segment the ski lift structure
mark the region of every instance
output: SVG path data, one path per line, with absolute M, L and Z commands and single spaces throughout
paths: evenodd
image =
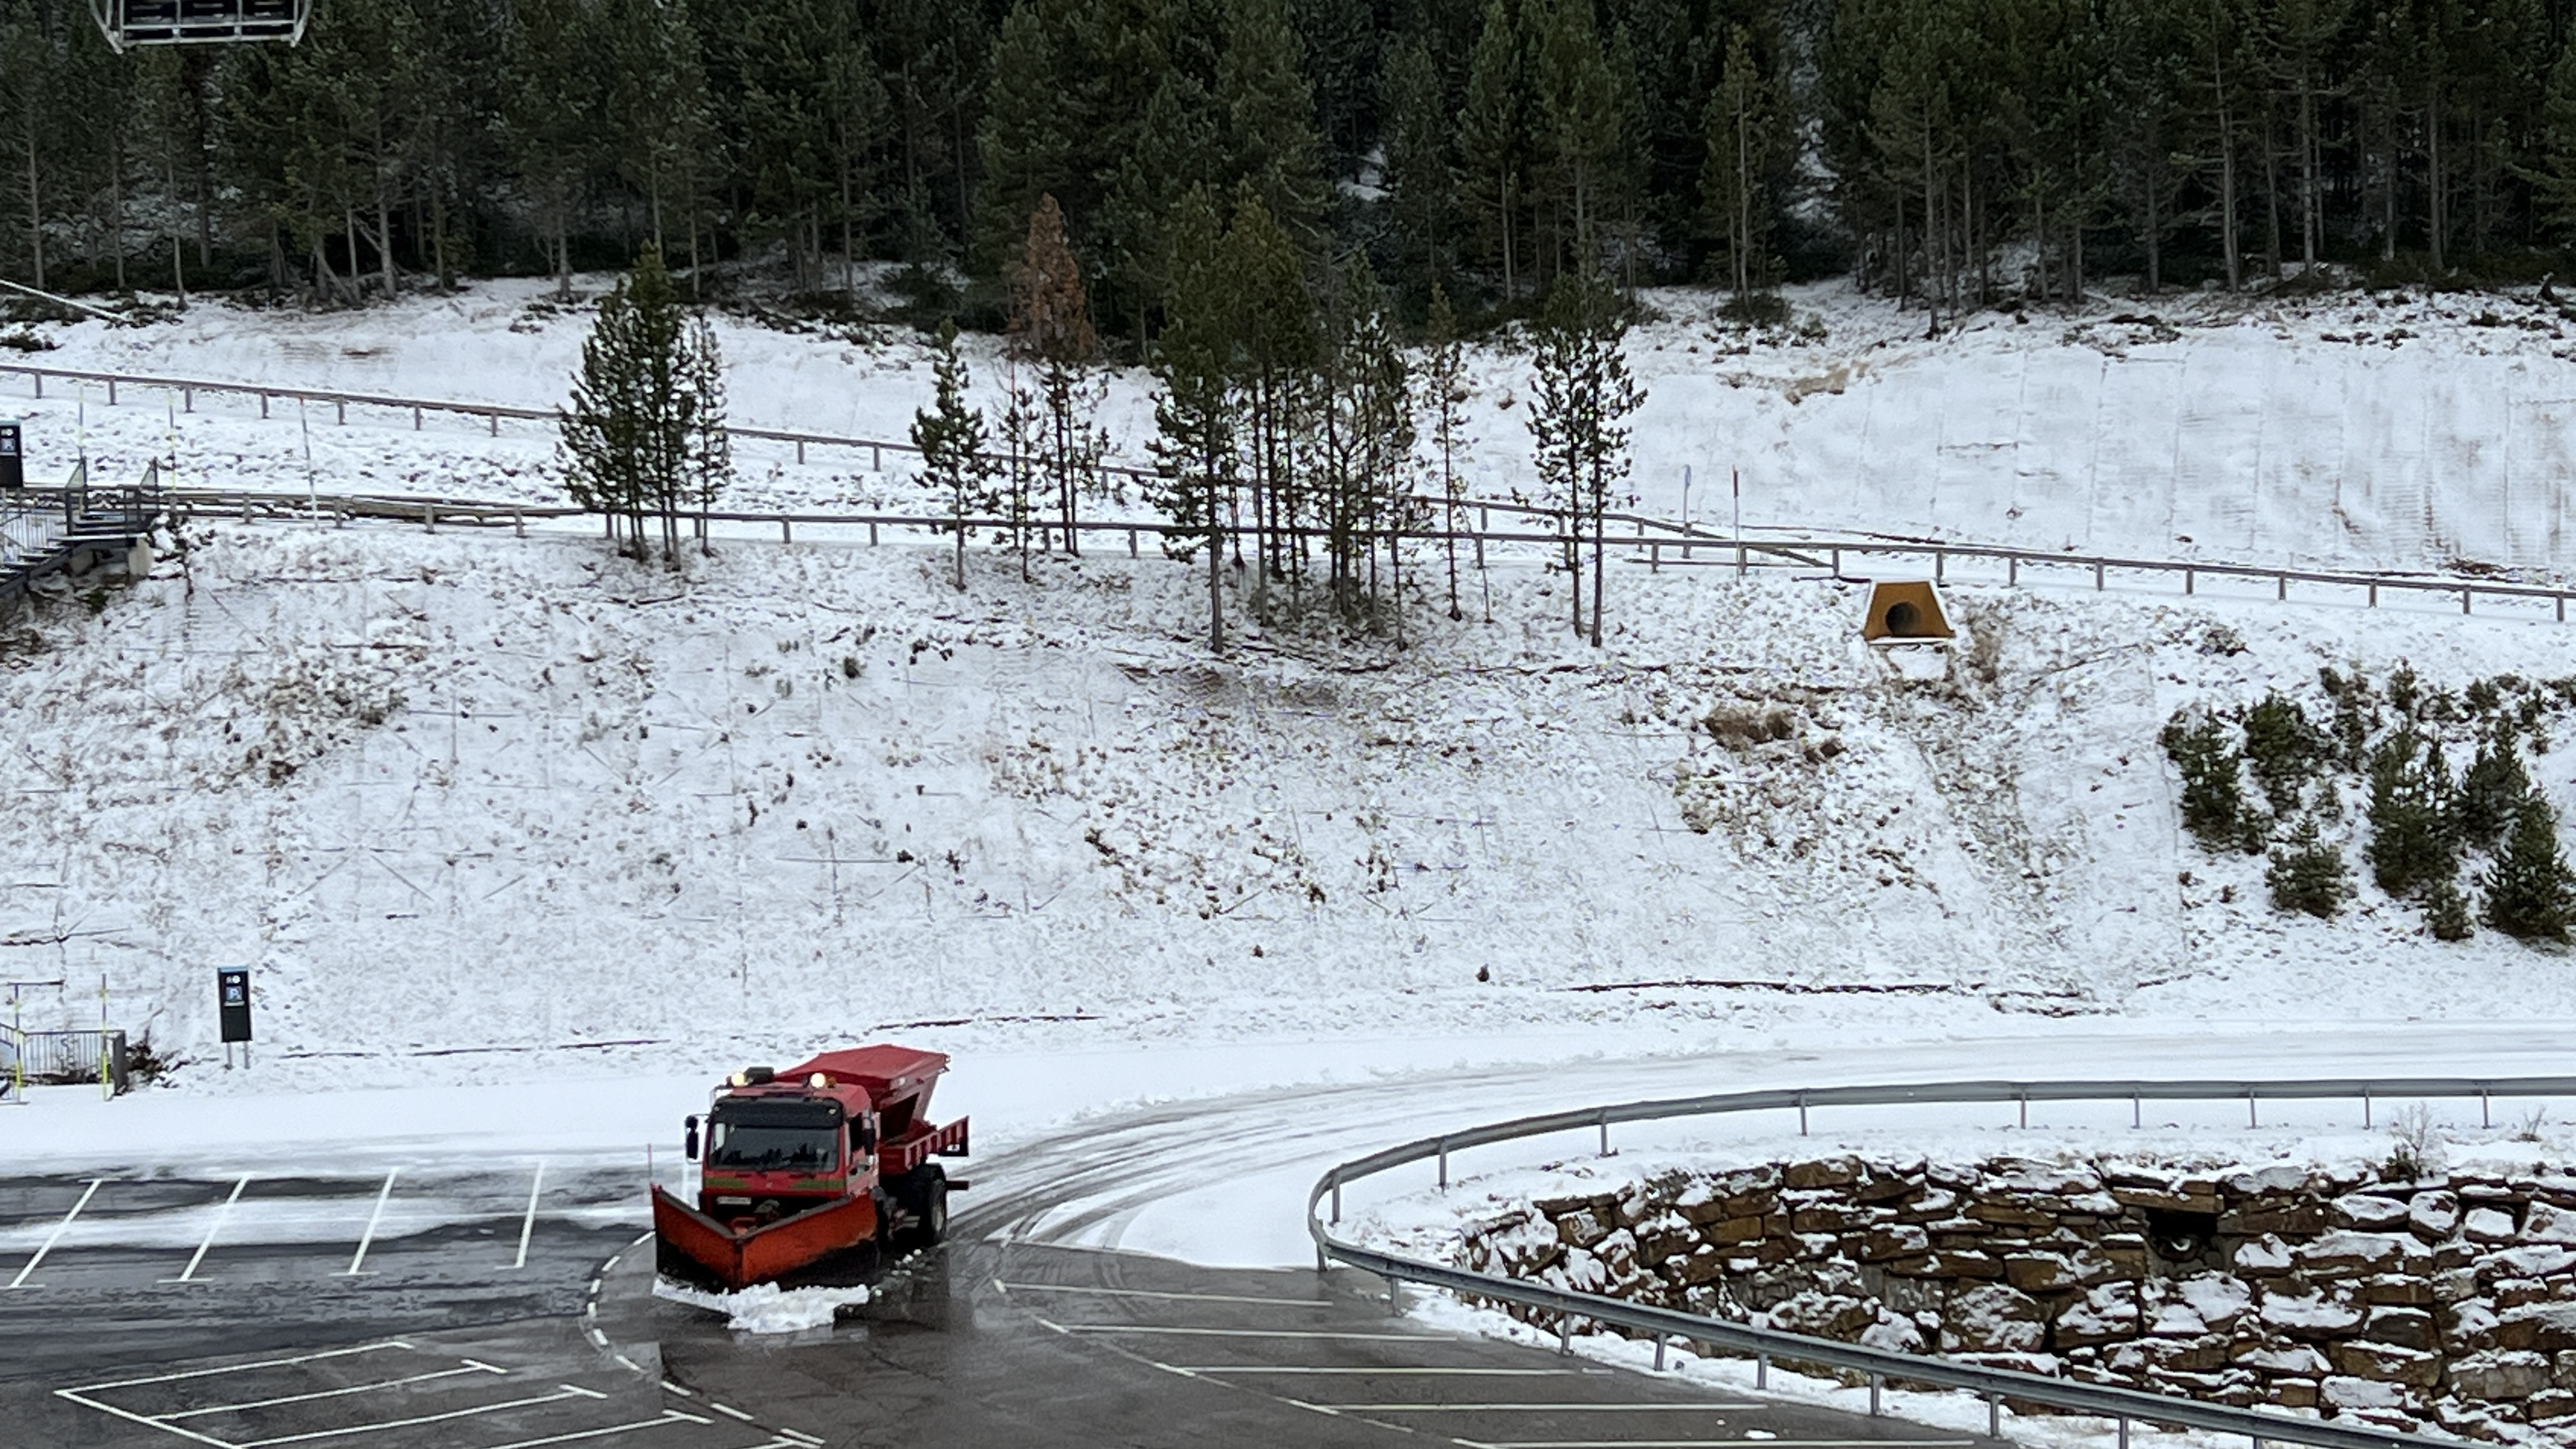
M 90 0 L 93 15 L 111 50 L 121 54 L 134 47 L 170 45 L 217 44 L 281 40 L 292 46 L 301 40 L 311 17 L 314 0 Z

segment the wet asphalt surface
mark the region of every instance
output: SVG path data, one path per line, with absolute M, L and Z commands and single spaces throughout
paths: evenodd
M 1904 1423 L 1735 1397 L 1527 1347 L 1443 1333 L 1388 1311 L 1383 1282 L 1347 1272 L 1223 1270 L 1014 1236 L 1050 1208 L 1043 1186 L 1001 1190 L 958 1213 L 949 1245 L 899 1261 L 835 1264 L 876 1282 L 875 1299 L 829 1326 L 788 1335 L 738 1335 L 705 1310 L 652 1296 L 652 1254 L 632 1173 L 559 1170 L 547 1181 L 523 1169 L 273 1180 L 124 1176 L 0 1180 L 0 1446 L 248 1449 L 518 1449 L 595 1444 L 624 1449 L 804 1449 L 809 1446 L 1453 1445 L 1515 1449 L 1762 1445 L 1767 1449 L 1992 1449 L 1991 1442 Z

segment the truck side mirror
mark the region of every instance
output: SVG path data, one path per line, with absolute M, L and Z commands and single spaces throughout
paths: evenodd
M 861 1154 L 872 1153 L 876 1145 L 876 1133 L 872 1124 L 863 1122 L 856 1126 L 854 1134 L 857 1149 Z
M 700 1154 L 699 1121 L 695 1115 L 690 1115 L 684 1118 L 684 1155 L 687 1161 L 697 1161 Z

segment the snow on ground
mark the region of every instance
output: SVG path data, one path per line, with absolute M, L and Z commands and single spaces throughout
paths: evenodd
M 1741 470 L 1748 526 L 1872 530 L 2031 547 L 2226 561 L 2435 569 L 2465 562 L 2548 576 L 2569 569 L 2576 389 L 2566 322 L 2534 298 L 2346 294 L 2262 301 L 2197 294 L 2091 303 L 2083 311 L 1971 315 L 1961 330 L 1927 340 L 1924 317 L 1833 282 L 1790 291 L 1795 325 L 1754 334 L 1718 321 L 1712 296 L 1656 292 L 1630 353 L 1649 400 L 1637 420 L 1634 489 L 1647 511 L 1725 524 L 1730 470 Z M 560 403 L 576 365 L 588 309 L 554 307 L 539 282 L 494 282 L 359 313 L 250 312 L 213 302 L 151 328 L 58 325 L 37 364 L 544 407 Z M 327 407 L 310 412 L 312 469 L 292 404 L 263 424 L 248 399 L 201 397 L 192 416 L 155 391 L 127 389 L 112 411 L 94 386 L 85 406 L 58 383 L 28 411 L 37 473 L 66 467 L 84 439 L 102 477 L 126 477 L 156 453 L 175 452 L 179 481 L 202 486 L 368 490 L 541 500 L 561 497 L 544 426 L 512 423 L 496 444 L 475 420 L 429 418 L 416 436 L 407 413 L 357 411 L 344 431 Z M 720 319 L 734 419 L 745 424 L 901 441 L 931 385 L 927 351 L 916 334 L 885 327 L 787 332 L 728 315 Z M 873 472 L 866 456 L 748 444 L 735 507 L 920 508 L 904 461 Z M 1527 354 L 1485 348 L 1475 355 L 1466 473 L 1479 496 L 1529 495 Z M 1148 379 L 1132 370 L 1117 376 L 1101 414 L 1118 456 L 1141 465 L 1152 433 Z M 980 388 L 991 395 L 999 369 L 990 339 L 969 339 Z
M 2040 1164 L 2113 1158 L 2142 1164 L 2249 1171 L 2279 1165 L 2356 1177 L 2384 1162 L 2398 1143 L 2388 1126 L 2393 1114 L 2421 1105 L 2437 1156 L 2454 1172 L 2497 1177 L 2562 1170 L 2576 1150 L 2567 1101 L 2498 1100 L 2484 1116 L 2475 1099 L 2414 1103 L 2385 1099 L 2375 1103 L 2379 1131 L 2366 1128 L 2358 1101 L 2264 1102 L 2264 1127 L 2249 1127 L 2238 1103 L 2149 1103 L 2141 1126 L 2131 1127 L 2131 1104 L 2124 1100 L 2034 1105 L 2026 1126 L 2008 1105 L 1855 1108 L 1816 1113 L 1811 1137 L 1783 1112 L 1623 1126 L 1617 1155 L 1597 1157 L 1577 1133 L 1478 1150 L 1490 1164 L 1481 1170 L 1454 1169 L 1447 1190 L 1423 1185 L 1421 1168 L 1406 1168 L 1352 1192 L 1369 1194 L 1343 1225 L 1340 1235 L 1409 1256 L 1456 1264 L 1466 1226 L 1536 1200 L 1612 1192 L 1671 1173 L 1705 1173 L 1770 1162 L 1813 1160 L 1843 1151 L 1871 1158 L 1973 1164 L 2011 1159 Z M 1411 1317 L 1425 1324 L 1554 1348 L 1556 1333 L 1488 1308 L 1417 1290 L 1405 1298 Z M 1892 1388 L 1885 1391 L 1885 1411 L 1918 1424 L 1983 1433 L 1988 1408 L 1971 1394 Z M 2016 1443 L 2044 1446 L 2099 1445 L 2110 1426 L 2081 1416 L 2006 1412 L 2003 1432 Z M 1763 1384 L 1767 1394 L 1859 1412 L 1871 1408 L 1869 1389 L 1771 1366 Z M 1750 1361 L 1672 1347 L 1665 1357 L 1668 1371 L 1715 1389 L 1752 1390 L 1757 1372 Z M 2461 1055 L 2433 1028 L 2409 1062 L 2431 1073 L 2482 1066 L 2502 1076 L 2549 1063 Z M 1652 1344 L 1579 1327 L 1571 1346 L 1586 1358 L 1644 1371 L 1657 1361 Z M 2138 1443 L 2163 1446 L 2215 1446 L 2221 1436 L 2135 1427 Z M 2133 1055 L 2108 1043 L 2082 1077 L 2117 1078 Z M 2040 1047 L 2040 1054 L 2065 1063 L 2078 1058 Z M 2315 1073 L 2319 1064 L 2298 1063 L 2293 1072 Z
M 864 1306 L 870 1299 L 868 1287 L 783 1289 L 775 1284 L 760 1284 L 735 1292 L 718 1293 L 686 1288 L 658 1278 L 653 1287 L 654 1295 L 724 1314 L 729 1329 L 758 1334 L 792 1333 L 830 1326 L 844 1307 Z
M 2446 946 L 2374 893 L 2331 925 L 2270 912 L 2255 857 L 2208 858 L 2179 836 L 2157 728 L 2186 702 L 2237 703 L 2274 684 L 2312 694 L 2318 665 L 2413 663 L 2430 684 L 2564 669 L 2565 635 L 2544 624 L 2343 609 L 1955 590 L 1973 636 L 1946 680 L 1907 683 L 1851 638 L 1860 600 L 1847 584 L 1674 571 L 1617 577 L 1611 646 L 1597 657 L 1562 634 L 1548 576 L 1498 568 L 1492 625 L 1416 612 L 1416 648 L 1353 653 L 1281 636 L 1215 663 L 1194 638 L 1195 574 L 1161 561 L 1050 562 L 1033 585 L 983 557 L 961 596 L 928 549 L 732 544 L 683 579 L 610 557 L 597 541 L 221 524 L 133 593 L 55 607 L 0 672 L 0 779 L 25 821 L 0 847 L 0 971 L 72 984 L 30 994 L 30 1027 L 91 1022 L 102 975 L 116 1021 L 195 1061 L 182 1080 L 211 1086 L 210 965 L 255 966 L 269 1081 L 498 1080 L 529 1069 L 531 1049 L 581 1045 L 602 1068 L 727 1058 L 940 1027 L 958 1042 L 1253 1039 L 1384 1029 L 1444 1039 L 1612 1022 L 1662 1044 L 1836 991 L 1895 1022 L 1961 1022 L 2010 1013 L 2306 1012 L 2348 1018 L 2576 1015 L 2576 981 L 2497 935 Z M 1713 711 L 1779 710 L 1789 739 L 1740 752 L 1702 727 Z M 2566 810 L 2576 786 L 2550 755 L 2543 782 Z M 2210 647 L 2223 620 L 2244 650 Z

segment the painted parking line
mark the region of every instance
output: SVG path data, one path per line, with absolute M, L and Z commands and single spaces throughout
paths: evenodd
M 1437 1376 L 1519 1378 L 1606 1375 L 1606 1370 L 1479 1367 L 1247 1365 L 1154 1365 L 1167 1371 L 1191 1375 L 1223 1375 L 1230 1374 L 1392 1377 Z
M 6 1288 L 14 1290 L 26 1286 L 28 1277 L 49 1253 L 96 1193 L 106 1179 L 91 1179 L 79 1199 L 61 1221 L 57 1224 L 27 1263 L 23 1265 Z
M 541 1159 L 534 1170 L 515 1261 L 510 1266 L 512 1270 L 524 1269 L 526 1262 L 546 1164 Z
M 607 1394 L 575 1385 L 563 1384 L 553 1393 L 408 1418 L 350 1425 L 328 1429 L 247 1441 L 236 1445 L 232 1449 L 269 1449 L 273 1446 L 320 1441 L 435 1423 L 441 1423 L 577 1399 L 605 1400 Z
M 477 1373 L 506 1375 L 506 1370 L 468 1359 L 460 1367 L 356 1385 L 232 1404 L 209 1406 L 153 1416 L 159 1423 L 212 1414 L 240 1412 L 409 1386 Z
M 1199 1302 L 1325 1309 L 1340 1306 L 1327 1300 L 1141 1290 L 1099 1287 L 1029 1283 L 1009 1283 L 995 1278 L 991 1286 L 1006 1296 L 1021 1292 L 1085 1295 L 1165 1301 Z
M 1347 1413 L 1706 1413 L 1710 1410 L 1762 1410 L 1768 1403 L 1316 1403 L 1308 1408 L 1330 1408 Z M 1777 1439 L 1762 1439 L 1758 1444 L 1777 1444 Z
M 394 1185 L 399 1167 L 388 1171 L 350 1264 L 340 1276 L 358 1276 Z
M 542 1449 L 547 1446 L 589 1441 L 680 1423 L 704 1426 L 712 1422 L 704 1417 L 666 1409 L 657 1418 L 514 1441 L 493 1447 L 493 1449 Z M 752 1446 L 748 1449 L 797 1449 L 787 1441 L 773 1439 L 770 1443 Z
M 413 1350 L 413 1344 L 399 1340 L 383 1340 L 375 1343 L 241 1364 L 103 1382 L 57 1391 L 58 1395 L 91 1394 L 123 1388 L 152 1385 L 273 1368 L 298 1366 L 313 1362 L 391 1350 Z
M 230 1194 L 218 1208 L 204 1238 L 195 1251 L 182 1274 L 177 1279 L 159 1280 L 165 1283 L 184 1283 L 194 1281 L 194 1276 L 220 1230 L 252 1178 L 252 1174 L 244 1174 L 235 1184 Z

